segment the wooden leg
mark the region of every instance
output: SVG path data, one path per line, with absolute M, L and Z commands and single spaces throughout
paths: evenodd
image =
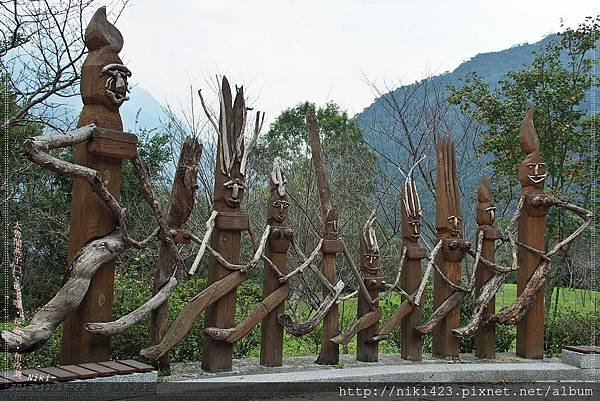
M 233 344 L 227 342 L 215 340 L 205 333 L 203 346 L 202 369 L 209 372 L 230 371 L 232 367 Z M 216 302 L 206 310 L 205 327 L 230 328 L 234 325 L 235 316 L 236 294 L 236 290 L 234 289 Z M 213 233 L 212 245 L 228 262 L 238 264 L 240 260 L 240 243 L 241 235 L 240 231 L 224 231 L 216 228 Z M 228 269 L 224 267 L 210 254 L 209 258 L 208 281 L 209 285 L 230 273 Z
M 277 320 L 278 315 L 284 313 L 284 303 L 282 302 L 263 319 L 261 327 L 261 341 L 260 364 L 264 366 L 282 366 L 283 336 L 283 329 Z M 263 289 L 263 299 L 279 288 L 280 284 L 278 278 L 273 270 L 268 267 L 265 262 L 264 270 Z M 287 254 L 279 252 L 273 253 L 268 248 L 266 254 L 283 274 L 286 274 Z
M 436 325 L 433 330 L 432 355 L 443 358 L 450 357 L 459 357 L 459 345 L 458 340 L 451 331 L 451 330 L 460 326 L 460 305 L 458 305 L 442 319 Z M 434 310 L 438 308 L 454 291 L 444 280 L 440 275 L 436 273 L 434 279 Z M 460 262 L 442 261 L 441 255 L 438 254 L 440 262 L 440 267 L 448 279 L 455 283 L 460 283 Z
M 370 313 L 374 313 L 377 318 L 377 322 L 359 331 L 357 335 L 357 360 L 365 362 L 378 362 L 378 342 L 373 342 L 369 341 L 379 332 L 379 319 L 381 316 L 381 309 L 378 307 L 375 311 L 371 311 L 369 303 L 361 293 L 359 293 L 358 304 L 358 317 L 361 317 Z M 379 295 L 378 291 L 369 291 L 371 298 L 374 299 Z
M 401 338 L 402 344 L 401 355 L 403 359 L 414 361 L 420 361 L 422 358 L 422 336 L 413 329 L 421 324 L 421 312 L 420 308 L 416 308 L 404 318 L 401 327 Z M 407 259 L 406 264 L 402 272 L 401 283 L 401 287 L 409 294 L 415 293 L 419 287 L 421 279 L 421 259 Z
M 544 285 L 539 290 L 533 304 L 526 315 L 517 325 L 517 347 L 516 354 L 521 357 L 531 359 L 542 359 L 544 354 Z M 544 250 L 544 228 L 545 214 L 538 216 L 532 216 L 529 212 L 529 208 L 526 206 L 519 218 L 518 237 L 519 241 L 540 250 Z M 519 246 L 517 257 L 520 268 L 517 273 L 517 295 L 522 292 L 539 263 L 540 257 Z
M 338 306 L 334 303 L 330 308 L 323 321 L 323 338 L 321 350 L 316 363 L 326 365 L 335 365 L 339 363 L 339 345 L 329 340 L 339 334 L 339 321 Z M 323 257 L 323 273 L 328 280 L 334 285 L 336 282 L 336 254 L 325 254 Z M 329 291 L 325 289 L 323 294 L 328 295 Z
M 485 326 L 480 325 L 475 334 L 475 356 L 479 358 L 491 359 L 495 358 L 495 324 L 491 323 Z M 494 273 L 492 269 L 480 262 L 477 268 L 478 269 L 475 282 L 476 297 L 479 296 L 481 289 Z M 495 262 L 495 241 L 484 239 L 482 243 L 482 247 L 481 256 L 492 262 Z M 483 309 L 482 315 L 489 315 L 495 313 L 495 297 L 492 297 L 487 305 Z

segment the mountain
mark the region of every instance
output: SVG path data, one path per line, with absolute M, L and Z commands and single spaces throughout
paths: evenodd
M 435 169 L 436 159 L 432 133 L 451 135 L 455 139 L 457 150 L 457 167 L 461 189 L 461 204 L 464 216 L 473 221 L 474 191 L 480 180 L 480 171 L 487 175 L 490 171 L 486 164 L 489 158 L 476 156 L 475 152 L 480 136 L 471 137 L 465 140 L 463 122 L 466 121 L 458 108 L 447 104 L 448 85 L 460 87 L 462 83 L 461 78 L 471 73 L 477 73 L 492 88 L 498 85 L 499 81 L 505 78 L 507 71 L 521 69 L 533 61 L 534 53 L 541 51 L 549 42 L 558 39 L 558 34 L 552 34 L 533 44 L 521 44 L 502 51 L 479 54 L 461 64 L 454 70 L 394 89 L 384 94 L 355 116 L 355 120 L 359 126 L 367 143 L 378 153 L 383 174 L 389 178 L 382 183 L 393 182 L 397 189 L 403 181 L 402 175 L 398 173 L 398 166 L 407 171 L 414 161 L 405 148 L 414 145 L 418 150 L 418 154 L 428 157 L 421 164 L 427 175 L 435 179 Z M 422 177 L 417 176 L 416 180 L 421 194 L 423 207 L 426 216 L 434 212 L 434 191 L 431 186 L 427 186 Z M 403 112 L 403 119 L 395 118 L 389 111 L 389 107 L 400 107 Z M 395 198 L 388 201 L 391 207 L 395 208 Z M 595 88 L 596 99 L 600 94 L 600 90 Z M 596 48 L 600 49 L 600 40 Z
M 142 129 L 152 129 L 160 126 L 160 120 L 165 117 L 163 106 L 147 90 L 138 85 L 131 88 L 130 99 L 122 104 L 120 112 L 122 118 L 124 131 L 134 133 Z M 64 113 L 66 116 L 65 121 L 76 121 L 79 114 L 83 106 L 80 96 L 64 98 L 57 99 L 51 98 L 49 100 L 61 105 L 62 111 L 59 115 Z

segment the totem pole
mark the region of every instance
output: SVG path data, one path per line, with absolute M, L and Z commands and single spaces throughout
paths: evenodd
M 332 204 L 330 188 L 324 162 L 324 158 L 319 136 L 319 126 L 313 110 L 306 113 L 309 136 L 309 143 L 311 148 L 320 200 L 321 215 L 323 227 L 323 245 L 321 250 L 323 255 L 323 275 L 333 284 L 336 280 L 336 254 L 342 252 L 343 248 L 337 237 L 337 208 Z M 322 347 L 316 362 L 320 364 L 333 365 L 339 363 L 339 345 L 329 340 L 339 334 L 339 318 L 337 305 L 333 304 L 329 309 L 325 317 L 323 325 L 323 338 Z M 329 295 L 330 290 L 324 285 L 324 295 Z
M 546 176 L 547 177 L 545 165 L 541 160 L 539 139 L 533 123 L 534 110 L 530 109 L 522 123 L 520 133 L 519 142 L 526 156 L 519 166 L 518 176 L 524 198 L 524 207 L 519 217 L 518 224 L 518 241 L 543 252 L 545 246 L 544 241 L 545 219 L 548 212 L 549 205 L 542 202 L 533 202 L 536 195 L 543 194 L 543 187 Z M 524 358 L 533 359 L 542 359 L 544 350 L 544 286 L 542 285 L 535 296 L 535 300 L 522 320 L 517 324 L 517 355 Z M 521 294 L 540 262 L 541 256 L 534 253 L 520 246 L 517 255 L 519 269 L 517 273 L 517 295 Z
M 401 274 L 401 287 L 409 294 L 415 294 L 421 285 L 421 260 L 427 257 L 426 250 L 419 245 L 422 212 L 415 182 L 412 176 L 413 167 L 407 176 L 402 196 L 401 209 L 401 228 L 406 261 Z M 423 358 L 421 354 L 422 336 L 413 329 L 421 323 L 421 308 L 412 308 L 411 312 L 404 318 L 401 327 L 402 348 L 401 353 L 403 359 L 414 361 L 419 361 Z M 403 296 L 403 302 L 409 297 Z
M 477 192 L 478 205 L 476 213 L 476 218 L 478 226 L 478 236 L 483 233 L 480 253 L 481 257 L 491 262 L 495 262 L 495 245 L 501 234 L 499 230 L 493 226 L 495 219 L 495 214 L 496 208 L 493 203 L 492 194 L 488 180 L 482 177 Z M 495 325 L 492 323 L 485 326 L 480 326 L 476 332 L 475 337 L 475 356 L 481 358 L 491 359 L 495 358 Z M 481 295 L 486 283 L 494 276 L 495 272 L 491 267 L 480 260 L 475 278 L 475 287 L 477 300 Z M 482 307 L 481 313 L 485 315 L 490 315 L 495 313 L 495 298 L 493 295 L 486 305 Z
M 440 269 L 434 276 L 434 309 L 439 308 L 453 293 L 461 278 L 461 262 L 471 245 L 459 236 L 462 225 L 454 144 L 450 138 L 443 138 L 437 140 L 437 172 L 436 195 L 436 226 L 438 239 L 442 241 L 441 252 L 437 253 L 435 263 Z M 459 356 L 458 340 L 451 332 L 452 328 L 457 328 L 460 323 L 460 304 L 456 306 L 439 320 L 433 329 L 432 355 L 442 357 Z
M 267 203 L 267 209 L 268 213 L 267 222 L 272 228 L 267 244 L 265 253 L 281 273 L 285 274 L 287 266 L 287 254 L 293 234 L 293 230 L 285 225 L 288 213 L 289 205 L 285 188 L 286 182 L 280 168 L 279 161 L 275 159 L 270 180 L 271 195 Z M 261 327 L 261 341 L 260 364 L 264 366 L 282 366 L 283 330 L 276 317 L 284 312 L 284 302 L 280 302 L 264 317 Z M 275 271 L 267 266 L 266 260 L 263 275 L 263 299 L 267 298 L 282 286 Z M 289 290 L 287 283 L 282 283 L 286 290 L 283 299 L 287 297 Z
M 218 213 L 211 239 L 211 246 L 229 262 L 235 264 L 239 263 L 241 232 L 249 228 L 248 215 L 239 210 L 246 186 L 243 180 L 245 161 L 242 161 L 244 144 L 244 126 L 247 111 L 242 87 L 236 87 L 236 96 L 232 103 L 231 89 L 227 79 L 223 76 L 220 94 L 220 116 L 217 130 L 219 134 L 218 138 L 216 159 L 213 210 Z M 227 342 L 215 340 L 208 335 L 204 335 L 202 369 L 211 372 L 231 370 L 233 345 Z M 236 297 L 236 290 L 234 289 L 206 309 L 205 327 L 228 328 L 234 325 Z M 226 276 L 231 272 L 211 253 L 209 257 L 208 280 L 209 285 Z
M 91 124 L 104 129 L 95 131 L 91 139 L 75 146 L 75 163 L 99 171 L 104 184 L 118 202 L 120 195 L 122 159 L 131 159 L 136 155 L 137 139 L 135 135 L 122 132 L 123 127 L 118 107 L 127 99 L 127 80 L 132 74 L 117 55 L 123 47 L 123 38 L 117 28 L 107 21 L 105 6 L 101 7 L 95 13 L 86 29 L 84 41 L 89 51 L 82 68 L 81 79 L 81 94 L 84 106 L 79 119 L 78 128 Z M 75 312 L 71 313 L 65 321 L 61 352 L 61 362 L 67 364 L 108 360 L 110 356 L 110 337 L 89 333 L 84 330 L 84 322 L 111 320 L 114 279 L 114 263 L 109 261 L 93 277 L 85 297 Z M 116 227 L 115 216 L 84 180 L 75 179 L 73 185 L 68 261 L 72 262 L 82 247 L 90 241 L 111 233 Z
M 365 362 L 378 362 L 378 342 L 373 342 L 369 341 L 378 331 L 379 327 L 378 323 L 382 313 L 381 309 L 377 303 L 374 311 L 372 307 L 372 298 L 376 298 L 381 290 L 385 289 L 385 283 L 382 276 L 378 275 L 380 263 L 380 251 L 373 225 L 375 221 L 375 210 L 359 234 L 359 250 L 361 265 L 361 278 L 368 290 L 369 300 L 363 293 L 359 291 L 358 298 L 358 310 L 357 317 L 359 322 L 363 316 L 368 316 L 372 315 L 370 324 L 358 332 L 357 339 L 357 360 Z

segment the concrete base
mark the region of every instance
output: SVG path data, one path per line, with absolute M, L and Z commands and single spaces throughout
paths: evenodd
M 516 383 L 548 381 L 554 382 L 563 381 L 593 381 L 597 378 L 595 369 L 583 369 L 560 362 L 556 357 L 542 361 L 529 360 L 516 357 L 512 354 L 499 354 L 496 360 L 484 360 L 475 358 L 470 354 L 461 355 L 458 360 L 443 360 L 425 356 L 422 362 L 412 362 L 400 359 L 398 355 L 380 355 L 380 361 L 375 363 L 357 362 L 352 355 L 340 355 L 340 365 L 328 367 L 314 364 L 314 357 L 296 357 L 284 359 L 284 366 L 273 368 L 260 367 L 256 358 L 234 361 L 234 371 L 215 374 L 201 371 L 196 364 L 178 364 L 172 367 L 173 374 L 167 381 L 180 381 L 206 383 L 291 382 L 365 382 L 428 383 L 497 383 L 501 382 Z
M 576 352 L 571 350 L 563 349 L 562 358 L 562 362 L 569 365 L 584 369 L 600 369 L 600 354 L 592 353 L 584 353 Z

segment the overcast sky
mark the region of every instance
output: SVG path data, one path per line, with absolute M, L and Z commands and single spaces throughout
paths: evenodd
M 117 23 L 125 39 L 123 58 L 134 74 L 132 80 L 151 92 L 161 103 L 169 102 L 175 106 L 189 104 L 189 85 L 207 88 L 205 80 L 217 74 L 226 74 L 232 83 L 244 83 L 248 94 L 257 100 L 254 106 L 267 111 L 270 121 L 283 109 L 307 100 L 322 104 L 329 100 L 337 102 L 352 115 L 372 103 L 375 95 L 364 81 L 364 76 L 380 84 L 407 84 L 422 78 L 456 68 L 460 63 L 479 53 L 502 50 L 519 43 L 534 42 L 560 29 L 560 19 L 573 26 L 582 21 L 585 16 L 600 13 L 597 0 L 574 1 L 560 0 L 459 1 L 325 0 L 270 0 L 266 1 L 230 0 L 193 1 L 171 0 L 140 0 L 132 2 Z

